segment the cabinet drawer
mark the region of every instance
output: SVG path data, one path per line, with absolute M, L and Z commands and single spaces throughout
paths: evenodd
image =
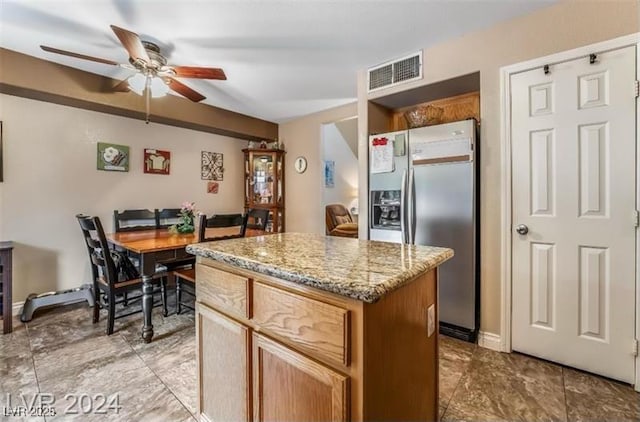
M 287 292 L 277 288 L 256 282 L 253 288 L 253 321 L 260 327 L 297 345 L 303 350 L 322 355 L 323 357 L 339 364 L 349 365 L 349 311 L 336 306 Z
M 198 301 L 213 307 L 230 313 L 243 318 L 251 318 L 249 288 L 250 290 L 250 283 L 248 278 L 215 269 L 203 264 L 196 264 L 196 280 L 197 286 L 196 293 Z

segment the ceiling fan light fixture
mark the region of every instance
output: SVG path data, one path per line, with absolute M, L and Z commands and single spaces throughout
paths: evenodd
M 154 98 L 162 97 L 168 94 L 170 88 L 169 87 L 162 78 L 156 77 L 151 78 L 151 83 L 150 87 L 151 91 L 151 96 Z
M 140 73 L 137 73 L 128 79 L 128 83 L 130 90 L 137 94 L 142 96 L 144 92 L 146 85 L 146 76 Z

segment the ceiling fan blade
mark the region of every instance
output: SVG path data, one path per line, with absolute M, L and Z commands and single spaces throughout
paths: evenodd
M 221 68 L 195 67 L 189 66 L 176 66 L 172 68 L 175 72 L 177 77 L 194 78 L 204 79 L 227 80 L 226 76 L 224 72 Z
M 105 59 L 94 57 L 72 52 L 42 45 L 41 44 L 41 49 L 48 52 L 72 57 L 87 60 L 101 63 L 111 65 L 120 65 L 117 62 Z
M 140 59 L 148 63 L 151 61 L 139 37 L 136 33 L 132 32 L 114 25 L 110 25 L 113 31 L 116 35 L 133 60 L 137 60 Z
M 169 78 L 169 88 L 194 102 L 198 102 L 204 100 L 206 97 L 191 88 L 176 80 L 172 78 Z
M 115 92 L 130 92 L 129 83 L 128 79 L 125 79 L 114 86 L 112 89 Z

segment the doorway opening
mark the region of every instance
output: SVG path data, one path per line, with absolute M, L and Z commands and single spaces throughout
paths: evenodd
M 344 206 L 352 216 L 353 222 L 357 223 L 359 211 L 358 202 L 358 123 L 357 116 L 346 119 L 322 125 L 322 141 L 321 145 L 322 169 L 322 203 L 323 213 L 327 205 L 340 204 Z

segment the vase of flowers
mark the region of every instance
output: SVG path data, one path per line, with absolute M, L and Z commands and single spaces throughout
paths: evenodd
M 180 220 L 179 222 L 171 227 L 171 231 L 176 233 L 185 234 L 189 234 L 195 232 L 195 217 L 196 211 L 194 202 L 185 202 L 181 205 L 181 209 L 178 216 Z

